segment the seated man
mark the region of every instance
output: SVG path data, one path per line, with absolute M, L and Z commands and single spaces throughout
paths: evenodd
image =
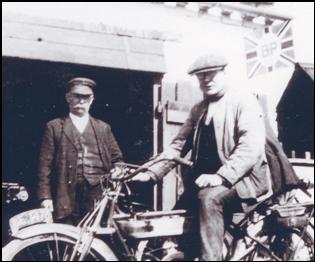
M 200 261 L 217 261 L 222 260 L 222 253 L 224 234 L 224 219 L 227 213 L 239 210 L 244 202 L 256 199 L 269 191 L 271 185 L 265 153 L 265 129 L 263 116 L 258 102 L 254 96 L 242 90 L 242 86 L 238 86 L 236 90 L 231 88 L 227 81 L 225 68 L 228 64 L 224 58 L 212 55 L 206 55 L 197 59 L 188 72 L 197 76 L 204 99 L 192 108 L 186 121 L 170 145 L 168 149 L 163 152 L 162 157 L 172 158 L 180 155 L 185 147 L 192 150 L 191 160 L 194 164 L 193 171 L 190 178 L 194 183 L 190 185 L 190 191 L 196 195 L 199 203 L 201 248 L 200 253 Z M 139 174 L 139 179 L 145 180 L 150 178 L 156 181 L 163 178 L 156 172 Z M 190 144 L 188 138 L 193 138 Z M 193 203 L 189 197 L 191 205 Z

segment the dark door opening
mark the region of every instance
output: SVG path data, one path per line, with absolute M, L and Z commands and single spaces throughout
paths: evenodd
M 277 106 L 277 116 L 279 135 L 279 140 L 282 142 L 284 150 L 287 156 L 292 157 L 292 152 L 295 151 L 295 157 L 300 158 L 304 158 L 306 152 L 310 152 L 311 158 L 314 158 L 314 66 L 305 65 L 297 63 L 293 74 Z
M 114 134 L 123 152 L 126 162 L 137 164 L 145 162 L 153 153 L 153 81 L 157 75 L 153 73 L 111 69 L 81 65 L 3 57 L 2 62 L 2 140 L 3 144 L 2 149 L 2 181 L 11 182 L 19 182 L 26 186 L 30 193 L 31 197 L 27 204 L 23 204 L 23 209 L 28 209 L 36 206 L 35 194 L 36 190 L 36 181 L 39 149 L 45 125 L 50 120 L 67 114 L 68 110 L 64 97 L 64 84 L 73 77 L 81 76 L 94 79 L 97 84 L 94 103 L 91 109 L 91 115 L 110 124 Z M 148 201 L 152 203 L 153 199 L 151 192 Z M 15 213 L 22 210 L 15 208 Z

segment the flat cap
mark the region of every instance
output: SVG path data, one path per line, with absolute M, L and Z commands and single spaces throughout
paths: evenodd
M 67 87 L 69 91 L 71 89 L 75 86 L 84 86 L 88 87 L 93 90 L 94 89 L 96 85 L 95 81 L 92 80 L 88 78 L 81 77 L 77 77 L 72 79 L 67 83 Z
M 194 63 L 190 66 L 188 70 L 188 74 L 194 74 L 200 72 L 211 71 L 220 70 L 224 68 L 228 63 L 228 61 L 223 57 L 215 55 L 209 54 L 205 55 L 203 55 L 197 58 Z

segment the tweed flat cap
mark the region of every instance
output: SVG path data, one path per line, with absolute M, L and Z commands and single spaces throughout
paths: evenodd
M 196 61 L 190 66 L 188 70 L 188 74 L 194 74 L 200 72 L 210 71 L 219 70 L 223 69 L 228 63 L 228 61 L 223 57 L 215 55 L 207 54 L 208 55 L 203 55 L 196 59 Z
M 69 91 L 75 86 L 84 86 L 88 87 L 92 90 L 94 89 L 96 85 L 95 81 L 92 80 L 88 78 L 81 77 L 77 77 L 72 79 L 67 83 L 67 88 Z

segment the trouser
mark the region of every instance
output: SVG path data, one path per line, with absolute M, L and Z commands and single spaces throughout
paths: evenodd
M 238 196 L 236 191 L 234 188 L 230 189 L 224 186 L 219 186 L 217 187 L 209 187 L 201 189 L 198 194 L 200 206 L 199 215 L 200 213 L 200 240 L 201 238 L 200 257 L 200 261 L 221 261 L 222 259 L 223 244 L 224 238 L 224 228 L 225 222 L 231 221 L 233 212 L 242 211 L 241 200 Z
M 187 210 L 189 215 L 195 215 L 199 214 L 200 250 L 200 261 L 218 261 L 222 260 L 223 243 L 225 230 L 224 229 L 225 224 L 231 221 L 233 213 L 242 211 L 241 200 L 238 196 L 236 191 L 234 188 L 230 189 L 224 186 L 210 187 L 199 189 L 193 185 L 190 189 L 185 192 L 176 204 L 174 209 L 179 209 L 183 208 Z
M 94 207 L 95 206 L 95 202 L 101 199 L 102 197 L 102 187 L 100 183 L 96 185 L 90 185 L 87 180 L 81 177 L 79 177 L 79 178 L 76 185 L 75 200 L 75 204 L 74 209 L 72 213 L 66 217 L 60 219 L 56 222 L 68 224 L 75 225 L 85 216 L 87 212 L 91 211 Z

